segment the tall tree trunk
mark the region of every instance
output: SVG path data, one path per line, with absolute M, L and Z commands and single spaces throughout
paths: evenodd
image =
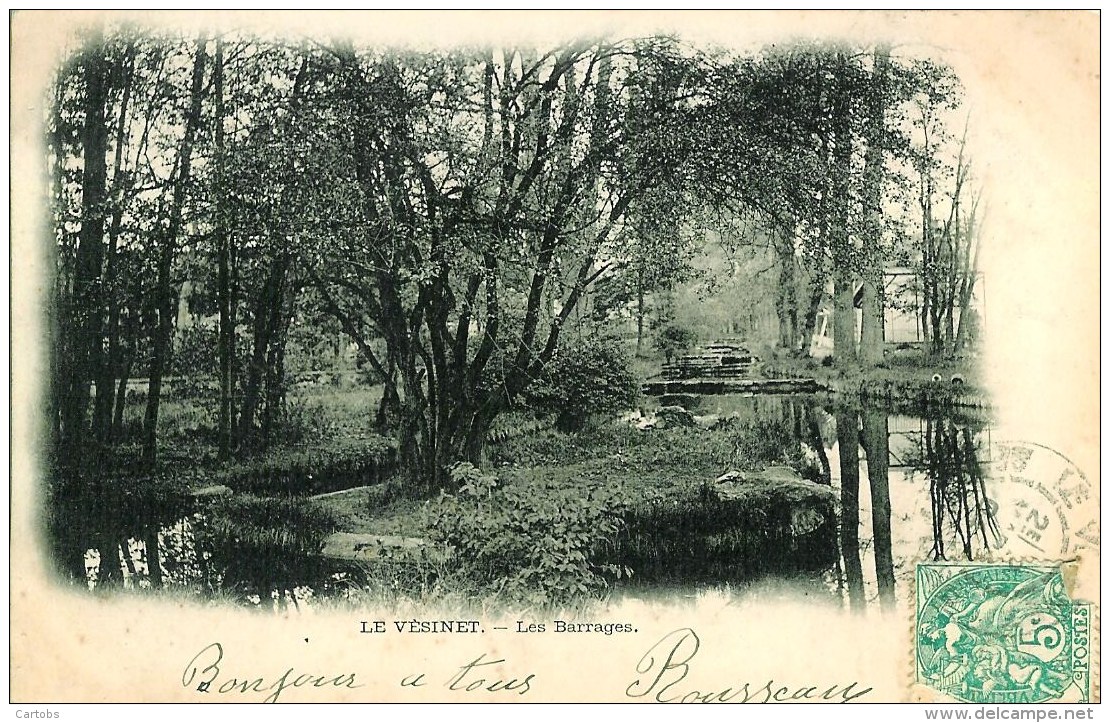
M 641 266 L 636 273 L 636 322 L 637 326 L 636 347 L 636 355 L 641 358 L 643 354 L 643 339 L 645 308 L 644 270 Z
M 958 275 L 957 256 L 955 247 L 959 242 L 958 218 L 955 224 L 958 228 L 951 230 L 948 246 L 948 273 L 945 280 L 943 324 L 944 353 L 948 354 L 953 350 L 955 338 L 955 326 L 954 317 L 957 297 Z
M 860 362 L 867 367 L 873 367 L 883 362 L 884 358 L 883 343 L 883 311 L 882 272 L 881 268 L 872 270 L 862 281 L 862 311 L 860 335 Z
M 798 355 L 802 357 L 808 356 L 812 340 L 816 330 L 816 325 L 821 303 L 825 296 L 825 286 L 822 281 L 822 277 L 818 276 L 813 282 L 802 317 L 803 322 L 799 331 L 796 347 Z
M 102 589 L 116 587 L 122 583 L 122 566 L 120 548 L 118 541 L 108 529 L 100 530 L 98 550 L 100 557 L 96 587 Z
M 157 461 L 157 428 L 162 379 L 169 355 L 172 339 L 175 293 L 174 295 L 171 274 L 177 240 L 181 230 L 183 209 L 190 179 L 193 145 L 201 115 L 202 88 L 206 58 L 206 39 L 202 36 L 198 38 L 192 74 L 189 105 L 185 125 L 185 129 L 178 157 L 178 167 L 168 215 L 168 221 L 159 251 L 156 289 L 158 320 L 153 337 L 147 404 L 144 420 L 143 459 L 148 468 L 153 469 Z
M 957 353 L 964 349 L 968 336 L 968 319 L 974 317 L 971 307 L 976 282 L 980 245 L 977 239 L 978 230 L 977 225 L 979 198 L 972 198 L 971 210 L 964 224 L 964 235 L 961 250 L 962 264 L 958 299 L 960 315 L 952 350 Z
M 46 318 L 52 354 L 52 359 L 46 415 L 49 420 L 47 452 L 49 456 L 49 468 L 55 467 L 62 453 L 61 445 L 63 438 L 63 399 L 68 398 L 73 353 L 66 342 L 70 335 L 67 331 L 72 323 L 72 308 L 69 284 L 72 275 L 67 267 L 71 234 L 65 231 L 66 199 L 63 168 L 66 162 L 66 132 L 61 116 L 64 94 L 63 84 L 57 83 L 52 106 L 51 131 L 49 138 L 53 169 L 51 201 L 44 227 L 61 230 L 62 234 L 58 257 L 52 268 L 51 301 Z M 80 559 L 70 560 L 72 573 L 80 572 L 76 579 L 84 579 L 83 548 Z M 63 554 L 68 561 L 71 555 Z
M 112 419 L 111 439 L 116 442 L 122 440 L 128 388 L 130 377 L 138 352 L 137 348 L 141 322 L 141 311 L 137 307 L 141 302 L 133 298 L 131 300 L 135 305 L 124 310 L 123 318 L 121 318 L 122 332 L 120 368 Z
M 270 337 L 270 349 L 267 357 L 266 376 L 266 396 L 262 430 L 263 447 L 268 447 L 272 441 L 273 428 L 285 399 L 285 383 L 284 364 L 286 344 L 289 326 L 292 319 L 296 295 L 296 286 L 287 283 L 276 305 L 277 316 L 273 319 L 274 329 Z
M 781 349 L 793 350 L 798 334 L 798 320 L 796 266 L 793 245 L 789 239 L 779 238 L 774 246 L 778 259 L 780 275 L 776 300 L 776 309 L 778 321 L 778 344 Z
M 133 360 L 132 354 L 127 354 L 121 364 L 115 398 L 112 417 L 110 439 L 114 442 L 122 441 L 122 434 L 127 392 Z
M 101 361 L 102 325 L 102 273 L 106 208 L 106 155 L 107 149 L 106 106 L 109 90 L 103 40 L 98 31 L 84 57 L 84 76 L 86 88 L 82 137 L 83 158 L 81 220 L 71 303 L 71 316 L 76 337 L 72 343 L 72 360 L 69 367 L 70 375 L 62 404 L 62 421 L 61 460 L 67 465 L 76 464 L 86 456 L 91 467 L 95 467 L 95 454 L 84 455 L 86 417 L 88 412 L 91 381 L 97 377 Z
M 239 421 L 239 447 L 244 451 L 251 451 L 262 441 L 257 436 L 255 420 L 259 415 L 260 405 L 266 401 L 267 383 L 274 378 L 270 365 L 274 359 L 273 345 L 280 326 L 282 311 L 283 289 L 286 283 L 286 271 L 288 263 L 288 254 L 282 250 L 273 261 L 257 300 L 254 313 L 254 331 L 253 348 L 243 392 L 243 400 Z
M 836 364 L 839 369 L 855 369 L 857 359 L 856 350 L 856 322 L 854 300 L 854 288 L 853 275 L 849 269 L 838 267 L 834 272 L 833 344 Z
M 163 575 L 159 544 L 159 527 L 155 524 L 146 530 L 145 543 L 147 555 L 148 572 L 152 587 L 157 588 L 163 587 Z
M 269 345 L 269 326 L 267 322 L 272 272 L 260 292 L 254 311 L 252 353 L 247 363 L 246 376 L 243 387 L 243 398 L 238 417 L 238 449 L 243 452 L 249 451 L 254 441 L 254 423 L 260 397 L 267 350 Z
M 218 459 L 222 461 L 229 459 L 233 444 L 232 425 L 232 397 L 233 377 L 232 360 L 235 336 L 231 318 L 231 299 L 230 276 L 231 239 L 226 224 L 226 211 L 224 207 L 225 184 L 223 176 L 225 159 L 224 120 L 224 42 L 221 37 L 216 43 L 213 77 L 215 104 L 215 186 L 213 192 L 215 199 L 215 232 L 217 239 L 217 292 L 219 312 L 218 347 L 219 377 L 220 390 L 218 418 Z
M 833 268 L 834 294 L 834 320 L 833 339 L 836 364 L 842 370 L 855 369 L 857 362 L 857 343 L 855 309 L 854 305 L 856 253 L 851 240 L 851 163 L 853 143 L 850 110 L 850 91 L 847 87 L 847 60 L 838 52 L 837 69 L 840 76 L 835 83 L 832 112 L 835 145 L 833 149 L 831 174 L 833 178 L 832 219 L 829 229 Z
M 112 439 L 112 414 L 116 391 L 114 382 L 120 366 L 120 317 L 119 260 L 117 256 L 117 247 L 121 229 L 125 200 L 130 194 L 130 184 L 126 180 L 126 173 L 122 168 L 128 128 L 128 114 L 135 63 L 135 48 L 133 43 L 127 47 L 124 75 L 124 83 L 116 132 L 112 183 L 114 199 L 111 222 L 109 230 L 105 285 L 108 297 L 108 351 L 106 363 L 101 364 L 97 384 L 97 392 L 94 406 L 93 429 L 99 444 L 105 444 Z
M 862 292 L 862 312 L 860 336 L 860 361 L 865 366 L 871 367 L 883 362 L 883 275 L 885 260 L 883 245 L 883 210 L 885 119 L 887 99 L 886 78 L 889 61 L 889 48 L 880 45 L 875 51 L 869 100 L 867 135 L 867 147 L 864 172 L 866 215 L 865 263 Z
M 238 324 L 238 316 L 240 293 L 238 250 L 229 237 L 228 250 L 229 281 L 228 298 L 229 311 L 227 328 L 228 342 L 228 360 L 230 395 L 228 429 L 231 451 L 237 450 L 240 442 L 238 432 L 239 428 L 236 403 L 237 391 L 241 389 L 241 376 L 236 329 Z

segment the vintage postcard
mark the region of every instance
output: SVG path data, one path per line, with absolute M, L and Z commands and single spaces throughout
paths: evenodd
M 11 17 L 11 701 L 37 710 L 68 702 L 599 702 L 1091 704 L 1100 701 L 1099 20 L 1098 12 L 790 11 L 148 12 L 16 11 Z

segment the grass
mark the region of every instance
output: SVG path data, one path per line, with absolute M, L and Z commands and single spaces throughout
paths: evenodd
M 789 433 L 765 421 L 761 424 L 726 421 L 713 429 L 680 427 L 643 431 L 612 421 L 572 435 L 548 429 L 490 445 L 488 470 L 497 475 L 501 491 L 532 490 L 540 482 L 565 490 L 618 489 L 627 506 L 624 530 L 615 540 L 610 563 L 632 567 L 635 580 L 650 584 L 679 580 L 709 582 L 727 580 L 736 583 L 772 571 L 788 573 L 832 564 L 826 552 L 837 548 L 826 539 L 835 533 L 831 494 L 811 481 L 796 485 L 754 486 L 738 499 L 722 500 L 707 495 L 707 484 L 728 469 L 751 470 L 788 463 L 797 468 L 805 467 L 801 453 L 790 450 Z M 430 538 L 428 503 L 405 500 L 382 501 L 372 491 L 356 490 L 318 500 L 339 520 L 342 529 L 369 534 Z M 795 528 L 797 510 L 812 510 L 824 523 L 799 535 Z M 389 578 L 396 571 L 381 570 L 376 573 Z M 447 578 L 439 574 L 435 584 L 446 585 Z M 451 585 L 467 585 L 467 581 L 456 579 Z M 371 575 L 377 587 L 387 584 Z M 426 579 L 417 588 L 429 590 Z
M 800 376 L 811 376 L 819 380 L 834 379 L 857 379 L 869 382 L 904 384 L 915 384 L 931 382 L 934 374 L 939 374 L 944 382 L 948 382 L 952 376 L 958 374 L 963 377 L 967 385 L 974 387 L 979 383 L 978 366 L 970 360 L 950 360 L 932 361 L 919 351 L 907 350 L 903 352 L 896 351 L 888 353 L 884 361 L 875 367 L 855 370 L 847 373 L 837 368 L 833 359 L 831 363 L 809 358 L 801 359 L 784 356 L 773 359 L 770 363 L 777 375 Z
M 160 431 L 172 472 L 212 484 L 222 483 L 241 493 L 215 520 L 224 558 L 243 557 L 233 574 L 265 586 L 274 582 L 251 559 L 293 581 L 302 572 L 314 576 L 317 605 L 386 607 L 397 611 L 438 605 L 451 610 L 530 610 L 531 606 L 493 589 L 478 589 L 461 566 L 404 553 L 372 565 L 349 565 L 333 576 L 297 562 L 331 530 L 430 539 L 428 502 L 391 497 L 379 468 L 367 476 L 367 464 L 381 465 L 385 441 L 369 432 L 381 389 L 325 386 L 301 389 L 289 399 L 289 413 L 282 419 L 284 444 L 259 457 L 217 466 L 211 441 L 213 414 L 200 401 L 173 397 L 164 403 Z M 612 564 L 631 564 L 639 580 L 665 582 L 670 579 L 731 580 L 736 584 L 770 569 L 789 569 L 791 558 L 819 559 L 815 552 L 792 543 L 790 521 L 791 506 L 812 503 L 765 495 L 743 502 L 707 499 L 705 485 L 729 469 L 756 470 L 771 464 L 798 464 L 798 453 L 782 451 L 790 435 L 768 423 L 765 409 L 757 421 L 736 409 L 720 413 L 716 425 L 642 430 L 611 420 L 572 434 L 559 432 L 525 414 L 510 414 L 499 420 L 485 468 L 496 474 L 503 489 L 535 489 L 539 483 L 562 490 L 619 489 L 627 505 L 624 529 L 614 541 Z M 361 487 L 312 500 L 288 498 L 333 490 L 337 481 Z M 128 409 L 133 424 L 142 408 Z
M 426 533 L 424 522 L 424 512 L 427 502 L 401 498 L 383 504 L 379 490 L 355 489 L 338 493 L 315 501 L 321 508 L 328 510 L 337 520 L 341 530 L 360 534 L 393 535 L 408 537 L 423 537 Z

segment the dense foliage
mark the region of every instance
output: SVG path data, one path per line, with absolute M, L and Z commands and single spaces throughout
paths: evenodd
M 443 494 L 430 508 L 429 532 L 434 540 L 449 545 L 458 557 L 462 575 L 476 582 L 480 588 L 510 600 L 556 605 L 599 592 L 622 571 L 616 564 L 604 562 L 620 528 L 624 504 L 617 486 L 597 484 L 566 485 L 540 479 L 503 486 L 494 475 L 483 473 L 465 462 L 454 467 L 451 473 L 460 489 L 453 495 Z
M 589 336 L 565 341 L 540 378 L 529 391 L 530 402 L 539 410 L 555 415 L 557 428 L 566 432 L 580 430 L 593 414 L 609 413 L 629 408 L 634 405 L 639 396 L 639 382 L 632 368 L 631 359 L 618 340 L 602 336 Z
M 697 341 L 696 333 L 691 328 L 675 324 L 668 324 L 659 330 L 656 342 L 656 347 L 663 355 L 666 362 L 670 363 L 677 355 L 690 349 Z

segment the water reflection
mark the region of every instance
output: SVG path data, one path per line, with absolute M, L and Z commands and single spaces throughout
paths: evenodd
M 898 599 L 910 596 L 914 564 L 928 560 L 977 560 L 1003 543 L 997 520 L 997 504 L 988 493 L 989 425 L 984 421 L 962 417 L 957 413 L 912 417 L 872 408 L 835 411 L 839 468 L 834 475 L 834 484 L 841 486 L 841 550 L 847 581 L 845 596 L 850 609 L 858 611 L 875 602 L 882 611 L 892 610 Z M 872 563 L 873 574 L 861 574 L 861 558 Z M 865 493 L 861 495 L 860 476 L 867 478 Z
M 836 425 L 840 481 L 840 499 L 841 503 L 840 532 L 841 553 L 843 560 L 844 575 L 846 579 L 848 601 L 851 609 L 856 610 L 864 605 L 864 589 L 859 532 L 860 522 L 860 477 L 859 440 L 857 416 L 854 412 L 842 411 L 836 414 Z
M 702 397 L 698 411 L 724 416 L 736 414 L 767 432 L 758 436 L 762 444 L 776 449 L 744 447 L 742 453 L 794 467 L 807 479 L 831 486 L 838 501 L 835 532 L 823 542 L 834 547 L 832 557 L 813 558 L 793 569 L 821 569 L 820 576 L 851 611 L 862 612 L 872 608 L 888 612 L 912 594 L 913 567 L 920 561 L 975 560 L 1003 546 L 996 500 L 992 498 L 990 476 L 990 425 L 986 419 L 959 409 L 937 410 L 919 414 L 847 404 L 843 400 L 807 395 L 749 397 Z
M 272 605 L 277 612 L 295 606 L 317 594 L 348 593 L 353 572 L 345 565 L 318 556 L 321 539 L 332 531 L 294 500 L 246 497 L 198 498 L 183 494 L 171 504 L 133 505 L 104 525 L 99 517 L 86 517 L 84 524 L 64 526 L 67 521 L 82 519 L 76 505 L 89 499 L 88 495 L 54 503 L 53 533 L 57 548 L 80 553 L 80 579 L 93 590 L 119 588 L 145 590 L 169 590 L 245 604 Z
M 866 409 L 862 411 L 861 440 L 868 461 L 867 474 L 871 496 L 873 544 L 878 592 L 881 608 L 885 611 L 893 608 L 895 601 L 895 584 L 891 519 L 892 514 L 889 479 L 889 427 L 887 413 L 874 409 Z
M 947 560 L 954 551 L 946 547 L 946 525 L 958 539 L 959 556 L 968 561 L 975 559 L 977 537 L 979 551 L 999 546 L 1003 540 L 995 516 L 995 504 L 988 497 L 977 443 L 968 426 L 959 427 L 950 420 L 928 420 L 925 434 L 926 450 L 911 468 L 923 472 L 929 481 L 931 506 L 934 529 L 932 556 L 934 561 Z
M 889 611 L 912 595 L 914 565 L 925 560 L 976 560 L 1004 545 L 998 500 L 992 495 L 990 426 L 985 422 L 953 411 L 916 416 L 884 409 L 846 405 L 831 398 L 801 395 L 744 397 L 723 395 L 682 400 L 709 424 L 716 450 L 732 457 L 713 461 L 731 469 L 791 468 L 802 478 L 794 486 L 750 492 L 754 502 L 702 491 L 687 498 L 669 498 L 643 512 L 613 561 L 636 571 L 631 585 L 663 593 L 717 586 L 748 590 L 792 587 L 809 596 L 818 588 L 853 612 Z M 133 489 L 54 504 L 55 537 L 60 559 L 74 560 L 91 587 L 178 588 L 276 607 L 295 606 L 308 595 L 342 594 L 357 571 L 343 570 L 313 554 L 326 531 L 308 519 L 295 501 L 254 500 L 216 501 L 169 495 L 138 497 Z M 92 499 L 107 500 L 89 514 L 80 511 Z

